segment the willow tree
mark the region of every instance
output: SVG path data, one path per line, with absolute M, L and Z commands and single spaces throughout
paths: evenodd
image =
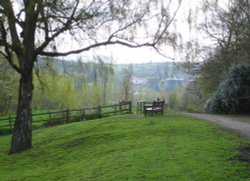
M 123 78 L 121 90 L 122 94 L 122 100 L 129 101 L 131 101 L 132 97 L 131 98 L 132 86 L 132 82 L 133 70 L 133 66 L 130 64 L 128 67 L 123 69 L 124 78 L 123 76 Z
M 181 1 L 161 0 L 87 0 L 85 1 L 75 0 L 0 0 L 0 49 L 1 53 L 9 63 L 11 67 L 20 74 L 19 91 L 19 96 L 17 112 L 17 116 L 13 132 L 10 153 L 17 153 L 28 149 L 32 147 L 32 132 L 31 128 L 32 118 L 32 110 L 31 106 L 32 98 L 32 74 L 34 63 L 39 56 L 55 57 L 81 53 L 102 46 L 118 44 L 133 48 L 145 46 L 156 48 L 158 44 L 172 40 L 173 35 L 169 31 L 169 27 L 173 22 L 174 17 L 180 7 Z M 62 46 L 69 44 L 70 41 L 72 46 Z M 15 57 L 18 61 L 13 61 Z

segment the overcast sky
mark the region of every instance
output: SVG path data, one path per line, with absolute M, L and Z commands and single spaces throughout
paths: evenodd
M 112 59 L 114 63 L 122 64 L 139 63 L 155 62 L 178 61 L 184 61 L 184 54 L 177 51 L 174 51 L 172 47 L 161 47 L 162 53 L 167 57 L 162 56 L 153 49 L 148 47 L 132 49 L 124 46 L 117 45 L 115 46 L 108 46 L 95 49 L 81 54 L 82 59 L 90 60 L 93 55 L 105 56 L 108 59 Z M 196 17 L 195 21 L 199 21 L 199 13 L 195 10 L 202 5 L 200 5 L 202 0 L 183 0 L 182 4 L 175 19 L 175 26 L 173 23 L 171 26 L 171 31 L 176 31 L 180 33 L 182 37 L 184 43 L 188 41 L 199 40 L 199 39 L 204 41 L 203 36 L 202 38 L 201 33 L 194 29 L 189 29 L 188 19 L 188 15 L 191 7 L 193 13 Z M 67 57 L 65 58 L 75 59 L 75 57 L 79 57 L 79 55 L 75 56 Z

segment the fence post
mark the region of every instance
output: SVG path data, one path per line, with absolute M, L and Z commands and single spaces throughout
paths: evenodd
M 128 102 L 129 106 L 129 113 L 132 113 L 132 102 L 130 101 Z
M 9 116 L 9 123 L 10 131 L 12 129 L 11 116 L 10 114 Z
M 139 113 L 139 106 L 140 104 L 138 100 L 137 105 L 137 113 Z
M 85 120 L 85 109 L 81 109 L 83 110 L 80 110 L 79 121 Z
M 122 104 L 121 106 L 122 102 L 119 102 L 119 112 L 121 112 L 122 108 Z
M 115 115 L 117 115 L 117 104 L 114 105 L 115 111 Z
M 51 119 L 51 112 L 49 110 L 49 122 Z
M 97 107 L 97 118 L 101 118 L 101 106 L 99 104 Z
M 66 112 L 66 123 L 69 123 L 70 119 L 69 121 L 69 109 L 67 107 Z
M 83 109 L 82 116 L 82 120 L 86 120 L 85 113 L 85 109 Z

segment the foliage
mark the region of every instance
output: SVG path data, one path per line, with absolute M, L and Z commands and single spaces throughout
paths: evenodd
M 228 75 L 224 81 L 220 84 L 217 91 L 210 101 L 207 107 L 207 111 L 217 113 L 245 113 L 250 111 L 250 76 L 249 78 L 250 72 L 250 64 L 246 64 L 248 65 L 241 65 L 233 66 L 230 70 Z
M 20 74 L 17 115 L 16 123 L 14 128 L 11 146 L 10 153 L 16 153 L 32 148 L 32 132 L 31 128 L 32 118 L 32 106 L 31 108 L 33 86 L 32 75 L 34 64 L 40 56 L 58 57 L 85 52 L 98 47 L 102 46 L 118 44 L 134 48 L 145 46 L 156 48 L 158 44 L 163 44 L 166 42 L 173 44 L 173 34 L 168 31 L 181 4 L 181 0 L 176 3 L 172 3 L 172 1 L 145 0 L 142 2 L 128 0 L 124 1 L 114 0 L 97 0 L 91 1 L 69 0 L 45 1 L 47 0 L 21 1 L 4 0 L 6 1 L 0 1 L 0 53 L 14 70 Z M 152 22 L 156 24 L 154 30 L 148 31 Z M 17 63 L 13 60 L 14 55 L 17 59 Z M 69 46 L 59 46 L 63 43 Z M 74 46 L 77 42 L 78 46 Z
M 179 89 L 178 86 L 176 86 L 173 92 L 169 93 L 167 101 L 168 105 L 170 108 L 174 108 L 178 106 L 179 102 L 179 98 L 178 97 L 179 93 Z
M 81 99 L 79 99 L 78 95 L 72 82 L 68 80 L 65 76 L 66 75 L 55 74 L 54 76 L 50 75 L 43 75 L 42 78 L 44 82 L 45 85 L 40 84 L 35 78 L 34 83 L 35 87 L 36 86 L 34 90 L 34 94 L 33 107 L 36 109 L 46 109 L 67 108 L 73 107 L 75 108 L 80 107 L 81 103 Z M 44 88 L 41 86 L 45 86 Z
M 221 81 L 224 79 L 232 65 L 239 64 L 250 63 L 250 58 L 249 60 L 250 52 L 250 35 L 249 31 L 250 21 L 250 5 L 248 1 L 240 0 L 229 0 L 227 4 L 221 3 L 215 0 L 216 1 L 205 1 L 204 8 L 203 8 L 206 14 L 201 26 L 204 32 L 216 43 L 216 47 L 209 49 L 209 53 L 205 58 L 202 68 L 201 75 L 199 79 L 200 87 L 205 95 L 209 97 L 216 91 Z
M 162 84 L 161 89 L 157 86 L 152 87 L 150 84 L 152 79 L 156 86 L 160 80 L 159 78 L 153 79 L 152 71 L 154 72 L 160 68 L 156 67 L 161 67 L 160 71 L 172 72 L 172 63 L 159 63 L 126 65 L 115 65 L 102 58 L 98 57 L 97 61 L 87 62 L 83 62 L 80 58 L 76 64 L 76 62 L 66 61 L 58 59 L 45 59 L 39 60 L 36 66 L 36 72 L 33 77 L 34 85 L 34 89 L 33 108 L 38 109 L 72 108 L 87 107 L 100 104 L 100 105 L 111 104 L 124 100 L 126 96 L 134 102 L 143 100 L 148 101 L 156 100 L 158 97 L 166 99 L 167 93 L 169 93 L 176 82 L 168 81 L 168 87 L 167 92 L 163 89 L 165 84 Z M 132 81 L 133 78 L 141 75 L 145 75 L 143 84 L 134 84 Z M 166 67 L 167 64 L 170 67 Z
M 34 131 L 34 148 L 26 152 L 10 156 L 6 154 L 10 138 L 9 136 L 0 137 L 1 146 L 0 149 L 0 180 L 82 180 L 90 181 L 103 180 L 134 180 L 138 181 L 143 180 L 166 180 L 166 178 L 174 181 L 181 180 L 229 180 L 249 180 L 249 166 L 243 162 L 239 162 L 235 157 L 239 155 L 237 148 L 245 145 L 250 142 L 245 141 L 234 135 L 206 122 L 191 118 L 186 117 L 172 111 L 168 111 L 167 116 L 161 116 L 142 118 L 137 118 L 120 116 L 101 120 L 78 123 L 37 130 Z
M 199 88 L 196 80 L 192 80 L 194 81 L 189 82 L 183 91 L 181 98 L 181 107 L 182 107 L 190 111 L 203 112 L 204 110 L 204 103 L 205 99 L 200 89 Z
M 101 98 L 102 96 L 102 102 L 101 100 L 102 105 L 106 105 L 107 101 L 108 91 L 109 93 L 108 88 L 110 87 L 108 87 L 111 80 L 111 76 L 112 76 L 114 72 L 113 65 L 112 63 L 105 63 L 100 57 L 98 60 L 98 64 L 96 65 L 99 65 L 99 75 L 101 76 L 99 76 L 101 80 L 100 81 L 102 93 Z
M 113 92 L 112 92 L 111 88 L 115 82 L 110 83 L 113 76 L 113 64 L 107 63 L 103 60 L 95 63 L 89 62 L 84 63 L 80 60 L 76 63 L 67 62 L 59 60 L 46 59 L 39 61 L 39 62 L 36 68 L 36 74 L 33 75 L 34 91 L 33 108 L 38 109 L 54 109 L 77 108 L 90 106 L 97 105 L 104 105 L 107 103 L 111 103 L 111 100 L 118 102 L 117 98 L 110 98 Z
M 221 54 L 218 49 L 218 55 L 216 52 L 205 60 L 204 61 L 201 67 L 201 73 L 198 79 L 199 87 L 202 91 L 204 95 L 208 98 L 213 95 L 221 81 L 223 80 L 225 72 L 229 71 L 228 70 L 225 65 L 229 63 L 225 59 L 221 59 Z
M 188 111 L 203 112 L 204 110 L 204 98 L 199 88 L 198 89 L 197 81 L 196 81 L 192 80 L 194 81 L 190 81 L 184 86 L 176 86 L 173 92 L 170 92 L 168 96 L 168 105 L 172 108 L 180 108 Z
M 0 80 L 0 114 L 7 114 L 7 113 L 15 111 L 16 107 L 17 95 L 18 94 L 17 91 L 18 87 L 17 85 L 19 76 L 18 75 L 14 70 L 12 70 L 5 60 L 4 61 L 0 55 L 0 73 L 1 71 Z
M 121 90 L 122 96 L 122 100 L 127 101 L 132 100 L 133 96 L 132 84 L 133 68 L 132 64 L 127 67 L 128 68 L 123 69 L 123 72 L 124 76 L 122 82 L 122 86 Z

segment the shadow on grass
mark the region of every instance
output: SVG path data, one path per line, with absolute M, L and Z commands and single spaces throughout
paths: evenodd
M 236 162 L 242 162 L 250 166 L 250 145 L 246 145 L 248 146 L 243 146 L 238 148 L 237 150 L 239 154 L 236 156 L 230 159 L 231 161 Z M 249 174 L 250 176 L 250 173 Z

